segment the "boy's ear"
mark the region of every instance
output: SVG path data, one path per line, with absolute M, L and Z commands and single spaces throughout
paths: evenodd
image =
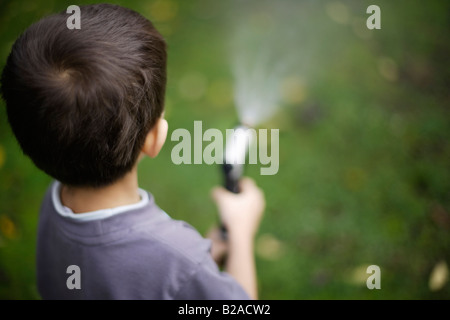
M 152 158 L 156 157 L 159 153 L 165 143 L 168 131 L 168 124 L 165 119 L 161 117 L 157 121 L 154 126 L 149 132 L 146 137 L 144 144 L 141 150 L 142 152 Z

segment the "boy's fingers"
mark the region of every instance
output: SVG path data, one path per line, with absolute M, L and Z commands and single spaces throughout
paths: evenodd
M 257 188 L 257 186 L 254 180 L 250 178 L 246 177 L 245 177 L 241 179 L 240 184 L 241 189 L 246 190 Z
M 249 177 L 242 177 L 240 181 L 243 184 L 252 184 L 254 185 L 255 183 L 253 179 Z
M 215 229 L 210 232 L 210 239 L 215 241 L 216 242 L 224 242 L 224 241 L 221 230 L 220 229 L 216 227 Z
M 221 187 L 214 187 L 211 192 L 211 198 L 212 196 L 213 200 L 218 201 L 220 200 L 224 193 L 226 193 L 225 189 L 224 189 Z
M 208 232 L 207 231 L 206 237 L 210 239 L 217 239 L 219 236 L 219 232 L 220 232 L 218 228 L 219 227 L 211 227 Z
M 213 188 L 211 192 L 211 196 L 216 202 L 222 200 L 227 197 L 235 196 L 237 195 L 233 194 L 229 191 L 222 187 L 217 186 Z M 260 192 L 262 192 L 261 191 L 256 184 L 254 180 L 248 177 L 244 177 L 240 180 L 239 184 L 241 188 L 244 193 L 251 190 L 256 190 Z

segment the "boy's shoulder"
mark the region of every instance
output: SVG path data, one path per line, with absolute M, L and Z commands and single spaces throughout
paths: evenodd
M 44 299 L 248 299 L 247 295 L 239 284 L 229 275 L 220 271 L 209 253 L 210 241 L 205 239 L 193 228 L 185 222 L 171 219 L 164 211 L 157 206 L 151 194 L 143 195 L 143 201 L 122 212 L 116 209 L 104 212 L 108 217 L 83 221 L 65 216 L 58 202 L 57 184 L 53 184 L 49 189 L 42 204 L 39 222 L 37 253 L 37 275 L 39 292 Z M 82 290 L 68 290 L 66 269 L 70 265 L 77 265 L 81 271 Z
M 71 218 L 58 211 L 60 205 L 55 197 L 55 183 L 49 189 L 42 203 L 39 225 L 37 253 L 39 289 L 45 299 L 61 295 L 70 298 L 104 298 L 107 291 L 107 298 L 138 298 L 164 299 L 176 297 L 186 283 L 202 283 L 202 287 L 207 287 L 203 280 L 197 280 L 207 274 L 211 274 L 218 286 L 211 283 L 211 291 L 225 283 L 229 283 L 230 279 L 219 272 L 209 253 L 210 241 L 203 238 L 195 229 L 185 222 L 172 219 L 156 205 L 152 195 L 148 193 L 148 199 L 141 205 L 99 220 L 82 221 Z M 66 269 L 69 262 L 80 267 L 87 289 L 83 293 L 69 292 L 65 286 L 67 275 L 59 271 Z M 72 297 L 77 294 L 87 294 L 88 296 Z M 96 287 L 90 287 L 93 282 Z
M 184 257 L 189 262 L 198 263 L 210 249 L 210 241 L 203 238 L 198 231 L 185 221 L 172 219 L 169 215 L 156 204 L 153 195 L 144 190 L 140 189 L 141 201 L 135 204 L 121 207 L 80 214 L 75 214 L 62 205 L 59 196 L 60 183 L 53 181 L 45 196 L 41 208 L 41 220 L 48 220 L 54 228 L 63 230 L 66 237 L 75 243 L 83 244 L 89 246 L 105 246 L 112 245 L 117 242 L 126 243 L 134 243 L 136 249 L 132 252 L 137 253 L 142 250 L 143 255 L 152 252 L 148 248 L 144 250 L 135 244 L 140 242 L 153 243 L 152 250 L 157 250 L 164 254 Z

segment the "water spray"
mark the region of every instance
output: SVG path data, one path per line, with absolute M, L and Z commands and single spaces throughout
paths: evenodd
M 240 123 L 234 129 L 234 139 L 227 139 L 225 149 L 224 162 L 222 169 L 224 176 L 224 187 L 231 192 L 240 193 L 239 182 L 244 173 L 245 160 L 254 136 L 251 129 L 260 125 L 271 118 L 279 110 L 281 95 L 280 85 L 287 75 L 293 71 L 293 63 L 297 63 L 299 54 L 285 48 L 292 48 L 293 44 L 297 43 L 297 30 L 293 31 L 290 23 L 284 23 L 286 15 L 291 10 L 286 11 L 281 9 L 278 3 L 265 3 L 262 10 L 255 13 L 254 4 L 259 3 L 250 1 L 245 11 L 249 14 L 238 24 L 233 16 L 233 27 L 236 31 L 230 46 L 231 67 L 234 80 L 234 103 Z M 222 224 L 222 237 L 226 241 L 227 232 Z M 239 13 L 244 9 L 239 2 Z

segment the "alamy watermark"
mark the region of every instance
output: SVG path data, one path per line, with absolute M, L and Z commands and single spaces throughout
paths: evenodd
M 381 10 L 379 6 L 375 5 L 371 5 L 367 7 L 366 12 L 368 14 L 372 14 L 368 18 L 366 22 L 367 28 L 371 30 L 376 29 L 381 29 Z M 79 6 L 75 5 L 71 5 L 67 7 L 66 13 L 71 15 L 67 19 L 66 24 L 68 29 L 81 29 L 81 11 Z
M 71 30 L 74 29 L 81 29 L 81 14 L 80 7 L 76 5 L 71 5 L 67 7 L 66 13 L 71 15 L 67 18 L 66 23 L 67 28 Z
M 381 10 L 379 6 L 375 5 L 371 5 L 367 8 L 366 12 L 367 14 L 371 14 L 368 18 L 366 22 L 366 24 L 367 28 L 371 30 L 376 29 L 381 29 Z
M 68 274 L 72 274 L 67 278 L 66 282 L 66 285 L 69 290 L 77 289 L 81 289 L 81 270 L 79 266 L 75 265 L 71 265 L 67 267 L 66 272 Z
M 182 164 L 224 164 L 224 156 L 228 158 L 229 154 L 224 154 L 224 141 L 227 145 L 231 144 L 240 145 L 237 140 L 242 138 L 246 139 L 245 143 L 249 145 L 248 154 L 248 164 L 260 164 L 264 166 L 260 168 L 260 175 L 274 175 L 278 172 L 279 166 L 279 129 L 270 129 L 270 145 L 268 141 L 268 129 L 260 129 L 258 130 L 251 128 L 226 129 L 226 141 L 220 129 L 210 128 L 203 132 L 203 126 L 202 121 L 194 121 L 194 126 L 193 135 L 186 129 L 182 128 L 178 128 L 173 131 L 171 135 L 171 141 L 179 141 L 172 149 L 171 156 L 173 163 L 177 165 Z M 233 157 L 235 164 L 245 164 L 247 158 L 244 156 Z M 203 142 L 208 142 L 204 147 Z
M 369 265 L 366 271 L 367 274 L 371 274 L 368 278 L 366 282 L 366 284 L 367 288 L 371 290 L 374 289 L 381 289 L 381 270 L 379 266 L 377 265 Z

